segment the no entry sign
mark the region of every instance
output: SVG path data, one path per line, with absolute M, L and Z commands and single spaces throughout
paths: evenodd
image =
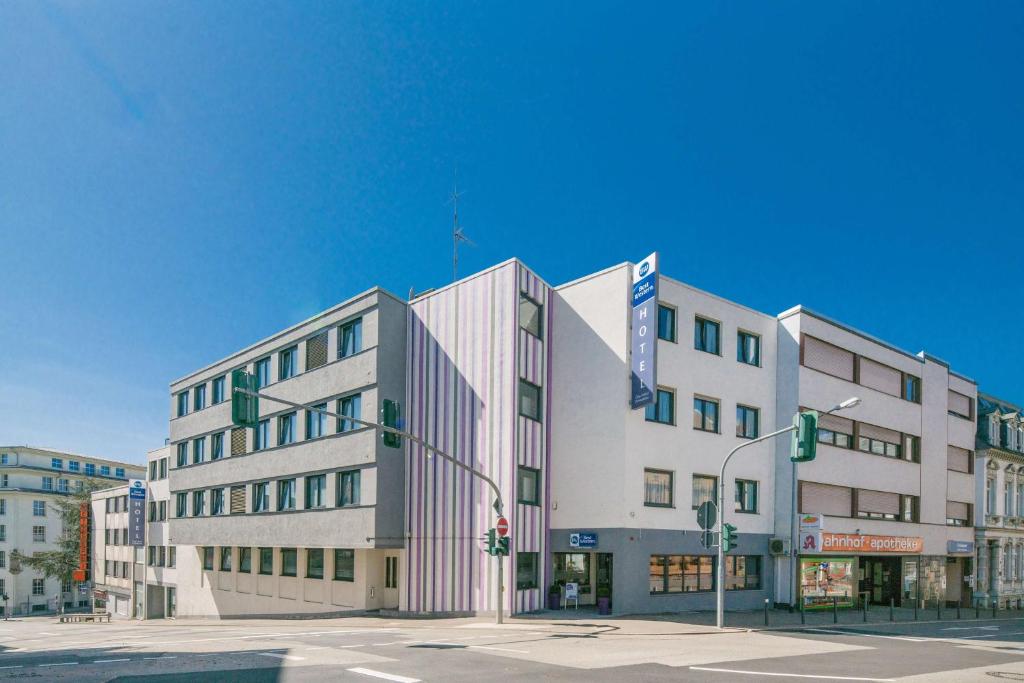
M 496 532 L 499 537 L 504 537 L 508 535 L 509 528 L 509 524 L 507 518 L 503 517 L 499 517 L 496 523 Z

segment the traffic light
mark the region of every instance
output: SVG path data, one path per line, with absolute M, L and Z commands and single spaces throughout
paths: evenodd
M 509 556 L 510 545 L 508 536 L 504 536 L 499 538 L 497 547 L 496 554 L 504 556 Z
M 393 400 L 387 399 L 383 399 L 380 414 L 380 424 L 394 429 L 400 429 L 401 412 L 399 403 Z M 382 436 L 384 445 L 393 448 L 401 448 L 401 437 L 391 432 L 383 431 Z
M 492 556 L 497 554 L 495 541 L 496 539 L 496 531 L 494 528 L 490 528 L 487 533 L 487 553 Z
M 794 423 L 798 428 L 793 432 L 791 456 L 791 462 L 806 462 L 814 460 L 816 454 L 818 413 L 814 411 L 805 411 L 797 414 L 794 419 Z
M 232 415 L 232 421 L 235 426 L 256 428 L 258 424 L 259 407 L 257 397 L 235 391 L 236 388 L 257 392 L 256 377 L 242 369 L 232 370 L 232 391 L 231 395 Z
M 736 526 L 726 523 L 723 526 L 721 533 L 721 543 L 723 552 L 728 552 L 732 549 L 738 546 L 738 536 Z

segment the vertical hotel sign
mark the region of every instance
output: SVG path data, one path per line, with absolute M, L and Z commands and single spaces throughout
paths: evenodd
M 129 545 L 139 547 L 145 547 L 145 511 L 146 495 L 144 481 L 135 479 L 129 483 L 129 519 Z
M 658 284 L 657 261 L 657 254 L 653 253 L 633 267 L 631 299 L 632 315 L 631 348 L 631 408 L 636 409 L 654 402 L 656 381 L 657 319 L 657 288 Z

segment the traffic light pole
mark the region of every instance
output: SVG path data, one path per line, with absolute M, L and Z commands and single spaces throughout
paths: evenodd
M 725 553 L 722 540 L 725 523 L 725 477 L 726 467 L 730 459 L 741 449 L 798 429 L 797 425 L 792 425 L 785 428 L 740 444 L 731 450 L 723 461 L 718 482 L 718 523 L 719 541 L 717 551 L 716 586 L 716 626 L 720 629 L 724 628 L 725 565 Z
M 234 392 L 310 411 L 373 428 L 382 432 L 394 434 L 407 439 L 459 468 L 484 481 L 491 489 L 495 498 L 493 506 L 499 516 L 503 515 L 503 502 L 499 488 L 491 478 L 423 440 L 408 432 L 377 423 L 336 413 L 310 405 L 290 401 L 235 386 Z M 498 562 L 497 575 L 496 623 L 503 624 L 503 561 L 501 555 L 497 555 Z

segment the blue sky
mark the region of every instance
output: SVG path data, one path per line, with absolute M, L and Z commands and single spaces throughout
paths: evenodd
M 169 381 L 377 283 L 400 295 L 450 280 L 450 194 L 454 167 L 459 168 L 463 225 L 477 247 L 463 249 L 463 274 L 517 255 L 554 284 L 658 249 L 666 274 L 772 314 L 801 303 L 916 352 L 924 348 L 1003 397 L 1024 402 L 1021 227 L 1024 223 L 1024 93 L 1020 86 L 1024 8 L 1020 3 L 640 3 L 194 2 L 21 2 L 0 3 L 0 202 L 0 443 L 40 445 L 137 461 L 166 437 Z

